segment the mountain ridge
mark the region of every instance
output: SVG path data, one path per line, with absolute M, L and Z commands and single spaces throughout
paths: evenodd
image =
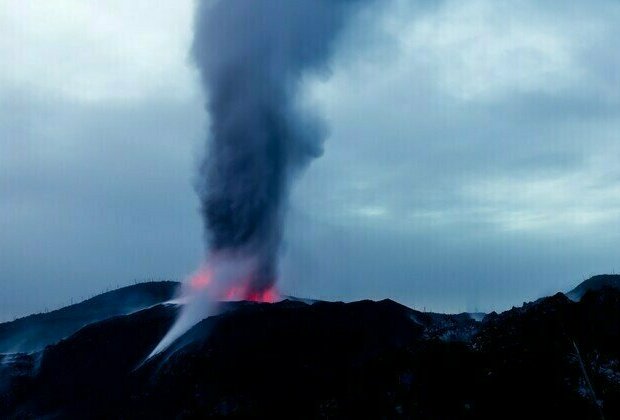
M 81 302 L 60 308 L 49 312 L 33 314 L 0 324 L 0 353 L 19 352 L 29 352 L 41 350 L 47 345 L 52 344 L 74 333 L 88 324 L 116 316 L 130 313 L 173 298 L 180 283 L 171 281 L 154 281 L 134 284 L 100 294 Z
M 94 322 L 39 352 L 0 355 L 0 417 L 15 418 L 44 417 L 75 418 L 87 413 L 96 417 L 155 418 L 180 418 L 241 416 L 315 418 L 420 418 L 424 419 L 569 418 L 620 418 L 620 290 L 609 288 L 587 290 L 577 302 L 560 293 L 476 320 L 468 314 L 455 315 L 420 312 L 393 301 L 315 302 L 287 299 L 277 303 L 228 302 L 222 314 L 202 320 L 165 351 L 148 360 L 144 360 L 175 320 L 179 306 L 159 303 L 134 312 Z
M 597 275 L 585 280 L 570 291 L 565 294 L 572 300 L 579 300 L 588 291 L 595 290 L 599 290 L 606 287 L 612 287 L 610 288 L 620 289 L 620 275 L 612 274 L 600 274 L 602 275 Z

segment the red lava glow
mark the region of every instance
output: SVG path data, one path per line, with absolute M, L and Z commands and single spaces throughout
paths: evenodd
M 201 269 L 192 276 L 189 281 L 190 285 L 193 290 L 201 290 L 209 286 L 212 282 L 213 275 L 210 269 Z
M 250 282 L 244 279 L 236 284 L 228 286 L 223 292 L 219 300 L 226 301 L 240 301 L 242 300 L 263 303 L 273 303 L 280 300 L 280 296 L 275 286 L 269 288 L 261 291 L 253 291 L 248 284 Z M 214 272 L 208 268 L 202 268 L 193 275 L 189 280 L 189 284 L 192 290 L 197 291 L 202 291 L 214 285 Z
M 255 302 L 268 303 L 272 303 L 277 302 L 280 298 L 279 293 L 272 287 L 266 290 L 260 291 L 254 291 L 250 292 L 247 287 L 241 286 L 232 287 L 227 291 L 225 295 L 225 299 L 234 301 L 237 300 L 243 300 Z

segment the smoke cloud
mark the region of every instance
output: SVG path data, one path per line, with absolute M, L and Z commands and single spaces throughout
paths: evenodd
M 319 118 L 301 111 L 296 100 L 303 76 L 326 71 L 334 41 L 353 5 L 359 2 L 326 0 L 227 0 L 201 3 L 198 9 L 192 54 L 199 69 L 208 100 L 207 108 L 212 120 L 208 157 L 202 166 L 198 186 L 209 249 L 211 253 L 222 253 L 253 258 L 256 264 L 250 280 L 250 292 L 258 292 L 270 288 L 276 279 L 276 263 L 288 190 L 292 177 L 312 159 L 321 154 L 324 130 Z
M 158 348 L 166 345 L 192 325 L 213 312 L 213 302 L 227 297 L 262 300 L 268 295 L 277 279 L 277 259 L 281 240 L 284 214 L 291 180 L 313 159 L 321 155 L 325 128 L 318 117 L 300 106 L 298 96 L 304 76 L 327 74 L 329 61 L 337 36 L 362 0 L 222 0 L 198 2 L 192 56 L 199 70 L 211 121 L 206 158 L 201 166 L 197 187 L 205 229 L 207 248 L 207 262 L 204 268 L 186 283 L 185 305 L 178 322 Z

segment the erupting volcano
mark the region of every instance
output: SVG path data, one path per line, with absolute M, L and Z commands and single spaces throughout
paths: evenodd
M 251 278 L 236 280 L 229 288 L 222 290 L 220 294 L 215 297 L 217 301 L 238 301 L 243 300 L 261 303 L 273 303 L 279 300 L 279 295 L 275 285 L 268 289 L 260 291 L 256 291 L 251 288 Z M 202 291 L 207 291 L 213 284 L 215 274 L 209 266 L 205 266 L 192 275 L 187 282 L 192 293 L 199 293 Z
M 200 74 L 207 101 L 206 108 L 211 119 L 205 159 L 202 163 L 196 185 L 205 227 L 206 261 L 197 273 L 187 280 L 181 297 L 184 307 L 177 322 L 154 352 L 163 349 L 190 327 L 205 317 L 217 312 L 217 302 L 228 300 L 250 300 L 270 303 L 279 299 L 276 288 L 278 259 L 285 210 L 291 179 L 313 159 L 321 154 L 325 131 L 320 119 L 299 104 L 299 93 L 303 77 L 314 74 L 326 74 L 334 42 L 347 19 L 364 0 L 300 0 L 248 2 L 244 0 L 199 2 L 195 22 L 192 56 Z

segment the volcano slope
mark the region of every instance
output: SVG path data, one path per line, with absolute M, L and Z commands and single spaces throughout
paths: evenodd
M 131 313 L 171 299 L 175 296 L 179 283 L 171 281 L 157 281 L 140 283 L 103 293 L 79 303 L 64 307 L 50 312 L 35 314 L 6 323 L 0 323 L 0 353 L 19 352 L 31 352 L 41 350 L 47 345 L 55 343 L 64 338 L 69 336 L 88 324 L 120 315 Z
M 620 418 L 620 291 L 610 287 L 586 292 L 578 303 L 559 293 L 499 314 L 488 314 L 480 323 L 467 314 L 449 315 L 418 312 L 390 300 L 343 303 L 318 302 L 311 304 L 289 300 L 273 304 L 229 303 L 223 314 L 202 320 L 165 352 L 149 360 L 144 360 L 176 318 L 178 306 L 163 304 L 90 324 L 69 337 L 38 352 L 4 355 L 0 375 L 0 417 L 19 418 L 44 417 L 67 418 L 177 418 L 243 416 L 299 418 L 418 418 L 428 419 L 569 418 Z

